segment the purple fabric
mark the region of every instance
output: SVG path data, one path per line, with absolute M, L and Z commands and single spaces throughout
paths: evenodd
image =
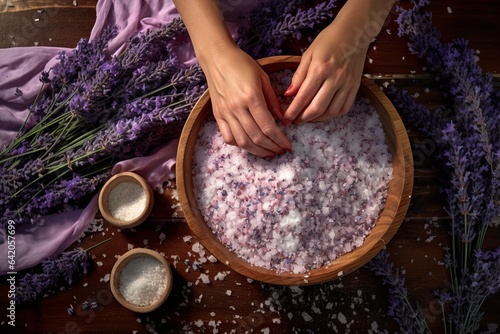
M 0 149 L 8 144 L 14 137 L 27 115 L 27 109 L 34 100 L 41 85 L 39 78 L 40 73 L 51 68 L 57 61 L 56 57 L 62 49 L 69 53 L 71 49 L 48 47 L 21 47 L 17 48 L 0 49 Z M 32 231 L 27 227 L 16 228 L 16 271 L 31 267 L 48 257 L 56 256 L 76 240 L 94 218 L 98 210 L 97 195 L 84 209 L 66 213 L 46 216 L 44 225 Z M 156 28 L 161 24 L 169 22 L 178 15 L 174 5 L 169 1 L 141 0 L 122 1 L 102 0 L 97 3 L 96 12 L 96 21 L 90 36 L 91 40 L 100 35 L 105 27 L 111 24 L 116 24 L 121 32 L 110 43 L 110 51 L 115 54 L 123 51 L 128 37 L 138 32 Z M 114 166 L 112 172 L 135 171 L 147 179 L 154 188 L 161 187 L 163 182 L 174 177 L 174 169 L 177 139 L 160 148 L 148 157 L 136 158 L 121 162 Z M 240 15 L 259 2 L 235 0 L 231 5 L 222 3 L 229 26 L 234 35 Z M 191 46 L 187 40 L 185 45 L 181 45 L 176 51 L 179 60 L 187 65 L 197 62 Z M 0 246 L 0 258 L 7 259 L 6 231 L 0 231 L 4 241 Z M 0 261 L 0 276 L 8 273 L 7 261 Z M 23 95 L 15 94 L 16 89 L 21 90 Z

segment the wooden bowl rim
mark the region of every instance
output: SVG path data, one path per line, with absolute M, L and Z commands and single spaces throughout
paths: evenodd
M 125 253 L 115 262 L 110 275 L 110 287 L 113 295 L 118 302 L 124 307 L 132 311 L 140 313 L 147 313 L 156 309 L 162 305 L 168 297 L 171 291 L 173 283 L 173 277 L 171 268 L 169 262 L 159 253 L 153 250 L 145 248 L 134 248 Z M 143 257 L 151 257 L 159 261 L 164 267 L 166 271 L 166 276 L 167 284 L 165 290 L 157 302 L 145 306 L 139 306 L 129 302 L 121 295 L 119 287 L 119 278 L 121 271 L 128 262 L 136 258 Z
M 145 221 L 151 213 L 154 205 L 154 196 L 152 188 L 145 178 L 134 172 L 126 171 L 128 172 L 121 172 L 114 175 L 107 181 L 101 189 L 99 194 L 98 201 L 99 209 L 104 219 L 113 225 L 119 228 L 124 229 L 136 227 Z M 139 185 L 144 189 L 146 196 L 146 205 L 142 213 L 134 219 L 127 221 L 125 221 L 115 218 L 111 213 L 108 206 L 108 198 L 110 193 L 113 188 L 123 182 L 133 182 Z
M 381 218 L 377 222 L 371 233 L 366 237 L 363 245 L 335 259 L 330 263 L 306 273 L 298 274 L 279 272 L 251 265 L 244 260 L 228 250 L 216 237 L 205 222 L 199 222 L 197 216 L 202 217 L 196 202 L 192 203 L 189 199 L 188 193 L 193 191 L 192 178 L 186 176 L 191 174 L 192 163 L 187 163 L 187 159 L 192 159 L 192 152 L 187 150 L 187 144 L 193 136 L 197 137 L 201 125 L 206 117 L 203 113 L 211 114 L 210 98 L 208 88 L 194 107 L 185 124 L 179 142 L 176 163 L 177 188 L 179 196 L 179 200 L 187 222 L 191 230 L 203 245 L 220 261 L 237 272 L 247 277 L 263 282 L 280 285 L 307 285 L 323 283 L 347 274 L 359 268 L 376 255 L 392 238 L 401 225 L 409 206 L 413 184 L 413 160 L 407 132 L 399 115 L 387 96 L 370 80 L 363 77 L 361 83 L 360 92 L 369 97 L 371 102 L 378 101 L 379 105 L 384 107 L 385 116 L 390 120 L 389 124 L 384 124 L 384 132 L 387 126 L 391 128 L 392 133 L 396 138 L 396 153 L 392 152 L 394 160 L 395 153 L 401 167 L 397 171 L 401 176 L 403 183 L 397 189 L 401 196 L 397 201 L 393 220 L 382 232 L 382 236 L 368 248 L 366 241 L 377 227 Z M 266 70 L 290 68 L 295 69 L 300 61 L 301 56 L 274 56 L 258 60 L 259 64 Z M 382 111 L 375 107 L 380 116 Z

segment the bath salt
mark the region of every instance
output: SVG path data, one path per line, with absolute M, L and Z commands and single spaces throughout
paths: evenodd
M 146 207 L 146 192 L 140 185 L 134 182 L 123 182 L 116 185 L 110 192 L 108 198 L 108 207 L 112 216 L 123 221 L 130 221 L 140 216 Z
M 138 306 L 147 306 L 159 300 L 162 294 L 165 290 L 167 286 L 167 273 L 165 268 L 159 260 L 146 256 L 140 256 L 133 259 L 123 267 L 119 279 L 119 289 L 122 296 L 129 302 Z
M 238 147 L 225 144 L 215 121 L 211 117 L 202 125 L 196 142 L 192 174 L 197 203 L 206 223 L 221 242 L 231 251 L 252 265 L 281 272 L 303 273 L 327 264 L 336 258 L 361 246 L 378 219 L 386 201 L 388 186 L 392 176 L 392 158 L 386 143 L 382 124 L 375 109 L 367 98 L 358 96 L 351 110 L 348 114 L 325 121 L 285 126 L 279 125 L 292 144 L 292 152 L 269 158 L 257 157 Z M 282 96 L 293 73 L 284 71 L 269 76 L 278 96 Z M 280 98 L 284 111 L 292 98 Z

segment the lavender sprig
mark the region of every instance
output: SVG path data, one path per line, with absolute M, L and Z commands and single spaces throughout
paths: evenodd
M 372 259 L 367 265 L 376 275 L 381 277 L 383 284 L 388 286 L 389 290 L 389 304 L 388 315 L 392 316 L 400 326 L 400 330 L 404 333 L 412 334 L 419 333 L 432 333 L 428 327 L 423 314 L 418 305 L 416 307 L 411 304 L 407 289 L 405 286 L 404 270 L 398 268 L 394 269 L 394 265 L 388 261 L 388 254 L 384 249 Z
M 86 274 L 91 264 L 88 251 L 101 245 L 112 239 L 108 238 L 86 249 L 79 247 L 68 251 L 62 252 L 57 258 L 47 258 L 35 268 L 24 274 L 22 278 L 17 281 L 16 292 L 16 304 L 24 304 L 31 303 L 48 294 L 51 294 L 62 288 L 60 287 L 71 285 L 76 277 L 82 274 Z
M 59 290 L 61 285 L 71 285 L 74 279 L 80 274 L 86 274 L 89 264 L 89 258 L 87 252 L 81 248 L 76 249 L 64 252 L 58 257 L 54 259 L 47 259 L 42 262 L 38 272 L 34 270 L 25 274 L 22 278 L 18 280 L 18 285 L 16 288 L 16 303 L 21 304 L 33 302 L 46 294 L 49 294 Z

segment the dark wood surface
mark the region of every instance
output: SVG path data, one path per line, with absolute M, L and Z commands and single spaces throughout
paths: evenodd
M 387 330 L 390 334 L 398 329 L 393 320 L 385 316 L 388 302 L 386 292 L 379 279 L 365 267 L 336 281 L 308 287 L 293 288 L 270 285 L 248 280 L 220 263 L 206 263 L 194 270 L 192 264 L 202 256 L 191 249 L 197 241 L 192 235 L 177 205 L 174 186 L 167 186 L 164 195 L 156 194 L 153 213 L 148 221 L 133 231 L 120 231 L 103 221 L 103 231 L 86 236 L 80 245 L 85 248 L 111 236 L 112 240 L 91 251 L 93 265 L 89 273 L 79 278 L 70 287 L 45 298 L 34 305 L 16 308 L 16 328 L 9 327 L 4 313 L 8 304 L 6 277 L 0 277 L 0 332 L 51 333 L 147 333 L 153 327 L 160 333 L 212 333 L 216 329 L 221 333 L 294 333 L 365 333 Z M 441 333 L 441 316 L 431 291 L 447 287 L 447 271 L 442 264 L 443 248 L 449 237 L 441 224 L 447 223 L 443 200 L 438 190 L 440 170 L 435 167 L 433 143 L 406 123 L 413 150 L 415 162 L 415 182 L 409 211 L 401 227 L 387 247 L 391 260 L 405 268 L 408 288 L 413 301 L 418 303 L 435 333 Z M 74 47 L 81 37 L 88 37 L 95 20 L 96 1 L 78 1 L 76 6 L 70 1 L 12 1 L 0 1 L 0 47 L 43 46 Z M 106 275 L 110 273 L 117 256 L 126 252 L 130 246 L 151 248 L 162 252 L 171 263 L 174 274 L 174 285 L 171 295 L 161 308 L 149 314 L 137 314 L 125 309 L 113 299 Z M 498 84 L 500 33 L 500 6 L 495 0 L 463 1 L 441 0 L 430 5 L 435 22 L 446 40 L 459 37 L 468 39 L 472 48 L 479 50 L 480 64 L 484 71 L 491 72 Z M 382 31 L 369 51 L 364 73 L 380 85 L 391 79 L 411 92 L 418 92 L 420 101 L 432 106 L 440 104 L 440 94 L 429 77 L 422 70 L 423 63 L 409 53 L 404 39 L 397 36 L 397 26 L 392 20 Z M 485 301 L 483 328 L 500 318 L 500 299 L 496 294 Z M 485 247 L 499 246 L 500 231 L 490 228 Z M 99 307 L 94 310 L 82 310 L 83 301 L 98 301 Z M 202 273 L 207 274 L 212 282 L 205 284 L 199 278 Z M 224 280 L 214 280 L 217 273 L 228 273 Z M 66 311 L 71 304 L 77 313 L 71 317 Z M 166 238 L 161 242 L 162 232 Z

